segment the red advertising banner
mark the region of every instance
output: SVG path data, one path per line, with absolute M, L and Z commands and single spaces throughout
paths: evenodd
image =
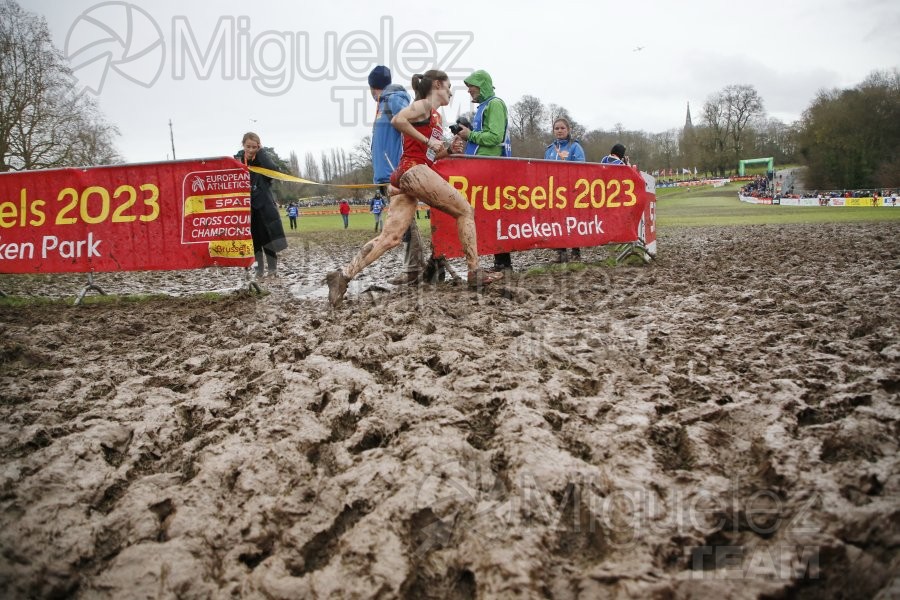
M 613 243 L 643 242 L 651 255 L 655 253 L 655 179 L 631 166 L 527 159 L 466 157 L 444 159 L 434 165 L 437 171 L 474 206 L 479 255 L 542 248 L 565 248 L 598 246 Z M 436 254 L 451 257 L 463 256 L 455 220 L 440 211 L 432 211 L 433 241 Z
M 249 266 L 253 259 L 250 225 L 250 192 L 249 173 L 244 165 L 230 157 L 88 168 L 73 168 L 0 174 L 0 273 L 35 273 L 190 269 L 211 266 Z

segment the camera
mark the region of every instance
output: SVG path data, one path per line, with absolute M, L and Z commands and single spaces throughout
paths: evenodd
M 471 122 L 465 117 L 459 117 L 456 121 L 456 123 L 449 126 L 451 133 L 458 136 L 463 126 L 471 130 L 473 129 Z

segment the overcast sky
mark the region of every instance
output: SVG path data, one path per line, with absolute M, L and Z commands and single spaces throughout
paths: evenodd
M 118 2 L 19 0 L 24 9 L 45 16 L 57 46 L 67 54 L 84 93 L 94 95 L 107 118 L 122 131 L 117 146 L 129 163 L 170 159 L 169 119 L 173 124 L 176 157 L 180 159 L 234 154 L 246 129 L 254 130 L 285 159 L 295 150 L 303 163 L 304 154 L 341 146 L 349 150 L 370 131 L 373 112 L 365 77 L 373 65 L 386 62 L 394 72 L 394 82 L 409 86 L 409 75 L 437 65 L 450 73 L 456 96 L 443 115 L 450 120 L 471 108 L 461 80 L 475 68 L 491 73 L 499 96 L 511 105 L 527 94 L 563 106 L 588 129 L 622 127 L 657 132 L 683 125 L 687 101 L 697 123 L 704 100 L 728 84 L 751 84 L 761 93 L 768 114 L 789 123 L 796 120 L 821 88 L 854 87 L 873 70 L 900 67 L 900 4 L 894 0 L 759 0 L 752 2 L 646 0 L 633 2 L 597 0 L 491 2 L 486 0 L 446 2 L 259 1 L 156 1 Z

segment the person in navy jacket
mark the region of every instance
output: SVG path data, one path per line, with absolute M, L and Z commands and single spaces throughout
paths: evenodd
M 617 143 L 611 148 L 610 154 L 601 159 L 601 164 L 628 165 L 630 162 L 626 154 L 626 148 L 621 143 Z

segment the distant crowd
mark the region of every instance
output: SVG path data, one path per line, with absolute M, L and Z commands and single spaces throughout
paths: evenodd
M 825 198 L 871 198 L 875 197 L 886 198 L 892 198 L 896 197 L 896 193 L 891 190 L 877 190 L 834 190 L 821 192 L 816 190 L 811 192 L 807 191 L 803 191 L 795 197 L 802 198 L 816 197 Z
M 782 194 L 778 193 L 773 194 L 769 193 L 748 192 L 742 187 L 741 196 L 771 199 L 777 202 L 784 199 L 817 199 L 820 206 L 827 206 L 837 204 L 837 201 L 852 198 L 869 200 L 872 206 L 883 206 L 896 207 L 898 202 L 897 193 L 892 190 L 836 190 L 821 192 L 817 190 L 813 191 L 801 191 L 797 193 Z
M 817 198 L 820 205 L 824 206 L 828 205 L 831 200 L 841 198 L 872 198 L 872 206 L 878 206 L 879 198 L 883 199 L 884 206 L 897 206 L 897 194 L 891 190 L 871 190 L 848 190 L 820 192 L 817 190 L 810 192 L 803 191 L 800 195 L 792 196 L 798 198 Z
M 741 195 L 755 197 L 771 197 L 769 181 L 765 176 L 760 176 L 741 188 Z
M 894 190 L 886 189 L 877 190 L 869 189 L 845 190 L 829 190 L 825 191 L 815 190 L 801 190 L 795 191 L 792 184 L 785 192 L 776 192 L 770 181 L 765 176 L 760 176 L 742 187 L 740 192 L 741 196 L 778 199 L 783 198 L 800 199 L 817 198 L 822 206 L 827 205 L 831 199 L 848 198 L 873 198 L 873 205 L 878 205 L 878 198 L 883 198 L 885 205 L 896 206 L 897 194 Z

